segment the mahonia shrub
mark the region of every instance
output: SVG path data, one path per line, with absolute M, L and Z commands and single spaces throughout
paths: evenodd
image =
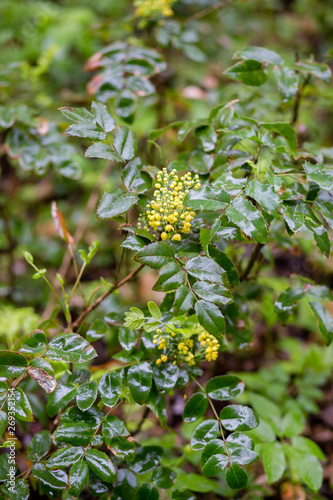
M 328 83 L 331 74 L 327 64 L 304 60 L 288 66 L 278 53 L 262 47 L 248 47 L 235 53 L 236 63 L 225 71 L 225 76 L 239 83 L 239 97 L 212 107 L 204 118 L 178 121 L 150 131 L 147 144 L 138 137 L 134 127 L 140 99 L 154 95 L 157 76 L 164 72 L 166 65 L 156 47 L 144 46 L 130 39 L 113 42 L 88 60 L 86 70 L 98 72 L 88 84 L 88 93 L 95 95 L 91 108 L 62 106 L 59 111 L 70 124 L 66 131 L 72 141 L 50 128 L 45 128 L 9 108 L 1 125 L 7 135 L 6 154 L 17 161 L 19 167 L 43 175 L 49 166 L 65 177 L 77 178 L 80 162 L 72 163 L 71 154 L 77 141 L 82 140 L 86 162 L 107 162 L 106 174 L 98 188 L 99 197 L 112 167 L 112 187 L 101 196 L 96 212 L 99 227 L 107 228 L 109 241 L 117 227 L 122 238 L 114 281 L 100 275 L 97 287 L 87 289 L 83 280 L 102 252 L 99 240 L 76 250 L 81 238 L 70 233 L 65 217 L 55 201 L 50 207 L 55 231 L 73 264 L 74 281 L 71 285 L 62 267 L 54 277 L 29 247 L 24 249 L 24 258 L 33 271 L 31 288 L 49 289 L 51 306 L 40 322 L 31 309 L 23 309 L 25 322 L 17 311 L 4 308 L 4 317 L 11 313 L 13 334 L 0 333 L 9 342 L 0 352 L 0 412 L 1 446 L 7 452 L 0 454 L 0 498 L 15 500 L 33 498 L 139 500 L 191 500 L 198 498 L 260 498 L 271 495 L 268 485 L 293 484 L 294 497 L 299 490 L 315 498 L 322 485 L 324 453 L 306 434 L 307 416 L 317 414 L 323 386 L 329 380 L 332 363 L 333 320 L 324 304 L 333 300 L 330 288 L 296 272 L 280 281 L 264 271 L 271 265 L 275 248 L 305 248 L 322 263 L 331 253 L 333 166 L 331 151 L 319 144 L 301 142 L 295 126 L 304 92 L 310 81 Z M 259 308 L 268 325 L 297 324 L 297 314 L 309 317 L 326 345 L 311 345 L 300 358 L 300 341 L 284 337 L 279 344 L 293 362 L 279 361 L 254 373 L 231 371 L 227 362 L 253 342 L 252 330 Z M 181 30 L 176 24 L 169 32 L 170 40 L 160 34 L 169 27 L 158 19 L 173 15 L 174 2 L 134 1 L 135 17 L 147 18 L 151 37 L 186 53 L 188 46 L 174 42 Z M 124 289 L 142 272 L 154 278 L 153 292 L 162 293 L 162 300 L 116 302 Z M 264 96 L 256 96 L 255 106 L 249 106 L 245 94 L 274 78 L 271 91 L 276 101 L 289 104 L 292 115 L 287 121 L 284 109 L 272 122 Z M 180 405 L 182 418 L 181 436 L 169 426 L 171 400 Z M 19 437 L 33 424 L 37 428 L 31 441 L 20 443 L 20 459 L 12 459 Z M 108 332 L 116 332 L 117 351 L 110 360 L 105 346 L 114 341 Z M 257 480 L 264 470 L 267 477 L 267 490 Z M 219 358 L 226 367 L 222 374 L 216 369 Z M 114 298 L 112 311 L 102 308 Z M 192 50 L 197 39 L 188 37 Z

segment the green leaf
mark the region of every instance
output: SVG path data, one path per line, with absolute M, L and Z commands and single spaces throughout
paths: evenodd
M 163 448 L 158 446 L 145 446 L 136 448 L 135 453 L 135 457 L 134 461 L 130 463 L 129 467 L 137 474 L 144 474 L 156 468 L 159 464 L 162 458 L 163 452 Z
M 160 320 L 162 318 L 162 314 L 157 304 L 152 301 L 149 301 L 147 304 L 150 313 L 156 320 Z
M 266 475 L 267 475 L 269 484 L 271 484 L 279 480 L 282 476 L 286 468 L 286 459 L 283 450 L 279 442 L 275 442 L 273 443 L 266 443 L 262 444 L 262 455 L 263 463 Z
M 53 360 L 60 360 L 75 363 L 83 363 L 91 360 L 97 356 L 95 349 L 82 337 L 76 334 L 63 334 L 55 336 L 50 342 L 49 345 L 50 348 L 47 353 L 47 358 Z
M 309 73 L 313 75 L 327 83 L 329 83 L 331 79 L 331 70 L 326 64 L 313 62 L 311 61 L 298 61 L 300 62 L 296 62 L 296 70 L 301 72 L 304 73 Z
M 131 123 L 131 118 L 135 111 L 136 107 L 136 95 L 130 91 L 125 89 L 116 99 L 115 104 L 115 110 L 117 115 L 123 118 L 126 122 Z
M 139 363 L 141 364 L 131 366 L 128 370 L 127 375 L 127 379 L 128 385 L 134 400 L 139 404 L 144 404 L 147 400 L 150 393 L 152 382 L 152 377 L 153 371 L 150 363 L 146 362 Z
M 90 423 L 82 421 L 83 422 L 76 422 L 59 426 L 56 430 L 53 435 L 54 439 L 60 442 L 67 443 L 71 444 L 75 446 L 84 446 L 89 444 L 94 434 L 94 430 Z
M 279 196 L 275 192 L 273 186 L 269 184 L 263 184 L 256 180 L 251 180 L 246 187 L 245 192 L 246 195 L 252 198 L 256 201 L 269 213 L 275 213 L 280 204 L 280 200 Z
M 142 483 L 140 485 L 135 493 L 133 500 L 158 500 L 159 498 L 159 494 L 158 490 L 155 486 L 148 483 Z
M 145 166 L 145 165 L 140 158 L 134 158 L 133 160 L 127 163 L 123 170 L 124 184 L 128 191 L 133 191 L 137 193 L 142 193 L 149 189 L 151 185 L 151 179 L 148 173 L 142 170 Z
M 284 416 L 281 421 L 280 426 L 282 436 L 289 437 L 289 438 L 302 433 L 304 431 L 306 420 L 302 411 L 290 410 Z
M 222 276 L 225 271 L 212 259 L 205 257 L 198 256 L 188 260 L 185 265 L 185 270 L 192 276 L 200 280 L 208 281 L 212 283 L 222 283 Z
M 304 214 L 301 212 L 299 204 L 291 204 L 283 203 L 282 208 L 282 215 L 284 220 L 287 224 L 291 231 L 295 233 L 299 231 L 303 227 L 304 223 Z
M 126 437 L 130 434 L 129 433 L 123 421 L 113 415 L 108 415 L 103 422 L 102 427 L 102 433 L 104 437 L 105 443 L 109 446 L 112 439 L 119 436 Z
M 210 152 L 214 150 L 217 142 L 217 135 L 214 128 L 209 126 L 203 126 L 196 128 L 195 133 L 197 139 L 202 148 L 204 152 Z
M 154 384 L 153 385 L 148 399 L 146 402 L 147 407 L 155 414 L 160 421 L 163 427 L 166 426 L 167 420 L 166 399 L 164 395 L 159 392 L 156 388 Z
M 39 481 L 48 488 L 53 488 L 51 489 L 59 490 L 66 489 L 67 483 L 68 478 L 66 473 L 62 470 L 58 470 L 52 471 L 46 470 L 42 464 L 35 464 L 32 469 L 32 475 L 36 477 Z
M 90 469 L 98 476 L 104 481 L 110 483 L 114 483 L 116 479 L 117 475 L 117 470 L 114 465 L 110 458 L 103 452 L 93 449 L 89 449 L 85 455 L 85 459 L 88 464 Z
M 272 123 L 260 123 L 260 126 L 265 128 L 265 129 L 283 136 L 286 140 L 289 146 L 291 151 L 295 152 L 297 149 L 296 132 L 288 122 L 274 122 Z
M 238 444 L 234 443 L 230 441 L 227 443 L 231 463 L 236 463 L 240 465 L 246 465 L 252 463 L 260 457 L 256 452 Z
M 112 500 L 123 500 L 126 498 L 130 498 L 130 499 L 134 498 L 135 493 L 137 488 L 137 481 L 136 477 L 133 473 L 128 470 L 124 469 L 119 469 L 117 479 L 112 491 Z M 146 500 L 147 500 L 147 497 L 142 497 Z
M 250 437 L 240 432 L 234 432 L 228 436 L 226 440 L 229 447 L 229 444 L 233 444 L 238 446 L 247 448 L 251 450 L 253 450 L 254 446 L 254 443 Z
M 200 393 L 193 394 L 190 399 L 186 402 L 183 413 L 183 418 L 185 422 L 193 422 L 202 416 L 203 416 L 207 409 L 208 405 L 208 400 L 204 393 Z
M 244 431 L 252 429 L 258 426 L 259 422 L 258 418 L 255 415 L 252 410 L 248 407 L 240 405 L 230 405 L 224 408 L 223 408 L 220 414 L 221 423 L 226 430 L 233 431 L 237 430 Z
M 134 459 L 134 451 L 136 446 L 134 441 L 121 436 L 117 436 L 109 441 L 108 447 L 111 451 L 118 459 L 125 460 L 129 462 Z
M 133 331 L 126 327 L 120 327 L 119 330 L 118 334 L 119 342 L 123 349 L 124 349 L 129 352 L 131 352 L 135 345 L 137 340 L 137 332 Z
M 198 189 L 191 190 L 187 197 L 186 197 L 184 201 L 184 205 L 200 211 L 206 210 L 215 211 L 224 209 L 230 201 L 230 195 L 221 189 L 215 189 L 209 186 L 204 186 Z
M 24 356 L 15 352 L 3 350 L 0 350 L 0 378 L 5 379 L 9 382 L 19 377 L 25 373 L 27 365 L 27 362 Z
M 141 263 L 145 264 L 154 269 L 160 269 L 169 262 L 172 262 L 174 259 L 174 252 L 170 245 L 168 245 L 162 242 L 155 242 L 149 245 L 148 245 L 141 250 L 135 255 L 134 260 Z
M 131 130 L 126 127 L 119 127 L 116 131 L 114 135 L 114 146 L 116 150 L 123 160 L 127 161 L 133 159 L 136 154 L 137 148 L 137 140 L 135 134 Z
M 92 107 L 91 108 L 94 115 L 96 117 L 96 121 L 99 126 L 103 129 L 105 133 L 109 133 L 113 131 L 115 129 L 116 125 L 114 118 L 110 115 L 105 105 L 95 101 L 95 102 L 92 103 Z
M 12 487 L 11 489 L 10 482 L 4 483 L 3 487 L 2 488 L 2 492 L 5 496 L 6 499 L 13 500 L 28 500 L 29 498 L 29 487 L 28 483 L 26 479 L 19 478 L 15 478 L 15 491 L 13 491 Z
M 16 387 L 13 391 L 14 396 L 16 401 L 15 400 L 15 405 L 14 409 L 16 417 L 20 420 L 29 422 L 33 422 L 34 420 L 33 414 L 29 400 L 26 395 L 21 389 Z M 8 406 L 10 409 L 11 403 L 9 397 L 7 401 L 8 402 Z
M 179 369 L 177 365 L 173 365 L 171 361 L 164 362 L 159 365 L 155 365 L 153 373 L 154 381 L 158 390 L 162 393 L 166 393 L 170 391 L 175 385 L 177 381 L 178 377 Z
M 84 453 L 84 447 L 77 447 L 67 446 L 60 449 L 54 453 L 48 460 L 46 465 L 47 469 L 59 468 L 68 467 L 80 460 Z
M 58 108 L 64 116 L 70 120 L 75 122 L 78 123 L 90 122 L 94 123 L 95 119 L 94 115 L 85 108 L 78 108 L 64 107 L 60 107 L 62 108 Z
M 317 184 L 323 189 L 328 191 L 332 191 L 333 187 L 333 168 L 328 168 L 323 165 L 319 164 L 314 165 L 306 161 L 303 166 L 303 167 L 307 175 L 311 180 Z
M 51 444 L 51 436 L 49 430 L 44 430 L 37 433 L 32 439 L 27 447 L 27 457 L 29 461 L 35 462 L 39 461 L 48 454 Z
M 47 345 L 45 333 L 43 331 L 39 330 L 35 330 L 28 338 L 20 348 L 20 352 L 24 353 L 33 354 L 39 354 L 43 353 Z
M 178 287 L 184 283 L 185 276 L 183 270 L 174 262 L 170 262 L 162 267 L 159 273 L 159 277 L 153 288 L 153 290 L 161 291 L 165 292 L 177 289 Z
M 221 401 L 233 399 L 243 393 L 244 389 L 244 383 L 239 377 L 228 375 L 223 375 L 212 378 L 207 384 L 205 389 L 208 395 L 212 399 Z
M 284 60 L 280 55 L 273 51 L 263 47 L 255 46 L 251 46 L 244 49 L 240 50 L 233 54 L 233 59 L 254 60 L 263 63 L 267 63 L 280 66 L 284 65 Z
M 320 251 L 328 258 L 330 253 L 330 242 L 328 234 L 326 230 L 323 225 L 319 224 L 316 223 L 311 220 L 307 219 L 305 219 L 305 224 L 306 228 L 310 230 L 312 232 L 317 245 Z
M 304 448 L 298 448 L 284 444 L 284 449 L 288 458 L 290 465 L 295 471 L 296 473 L 307 486 L 314 491 L 318 491 L 322 485 L 323 477 L 323 471 L 321 466 L 317 458 L 313 455 L 304 452 Z
M 85 153 L 85 157 L 88 158 L 96 158 L 105 159 L 118 162 L 124 162 L 125 160 L 107 144 L 105 143 L 100 142 L 94 144 L 87 149 Z
M 230 468 L 227 470 L 226 475 L 226 480 L 229 487 L 233 489 L 240 489 L 245 487 L 247 483 L 248 478 L 247 474 L 244 469 L 237 464 L 231 464 Z
M 0 437 L 2 436 L 7 426 L 8 421 L 8 417 L 6 412 L 2 411 L 0 411 Z
M 176 314 L 182 314 L 186 313 L 189 309 L 193 308 L 194 303 L 195 299 L 193 294 L 187 285 L 181 285 L 177 290 L 175 296 L 173 307 L 175 315 Z
M 118 372 L 112 372 L 112 371 L 102 376 L 100 380 L 99 385 L 99 390 L 102 400 L 105 405 L 109 407 L 113 407 L 117 403 L 121 390 L 122 383 L 121 376 Z
M 83 384 L 77 389 L 76 400 L 78 406 L 80 410 L 84 411 L 90 408 L 94 403 L 96 399 L 98 392 L 98 387 L 95 381 L 91 381 Z
M 221 340 L 222 336 L 226 329 L 224 317 L 219 309 L 215 304 L 208 302 L 204 300 L 198 300 L 195 305 L 195 310 L 200 324 L 210 333 L 216 337 Z
M 170 489 L 173 485 L 174 481 L 176 477 L 176 473 L 171 469 L 168 467 L 161 466 L 152 471 L 151 480 L 157 487 L 165 489 Z
M 110 193 L 105 192 L 99 203 L 97 211 L 97 217 L 101 219 L 110 219 L 118 216 L 126 212 L 136 204 L 139 198 L 135 193 L 127 193 L 116 187 L 114 187 Z
M 69 487 L 68 494 L 78 497 L 82 491 L 89 480 L 89 469 L 86 463 L 80 461 L 71 466 L 69 473 Z
M 77 390 L 75 386 L 67 384 L 62 384 L 58 386 L 57 390 L 52 393 L 46 406 L 46 411 L 50 417 L 54 417 L 58 412 L 66 407 L 69 403 L 71 401 L 75 398 Z
M 312 455 L 316 456 L 317 458 L 321 460 L 326 461 L 326 456 L 316 443 L 310 439 L 303 436 L 294 436 L 291 440 L 293 446 L 299 449 L 302 449 L 309 454 Z
M 333 340 L 333 320 L 331 316 L 325 307 L 321 303 L 316 301 L 309 302 L 309 306 L 318 324 L 321 333 L 325 339 L 328 346 Z
M 203 299 L 208 302 L 212 302 L 220 305 L 223 304 L 227 304 L 233 301 L 231 292 L 226 288 L 222 285 L 213 283 L 209 283 L 202 281 L 198 281 L 193 285 L 192 289 L 198 297 Z
M 268 77 L 267 72 L 264 68 L 264 65 L 260 62 L 251 59 L 236 63 L 234 66 L 227 69 L 224 74 L 235 80 L 243 83 L 250 86 L 260 86 L 265 83 Z
M 198 425 L 195 430 L 192 436 L 191 441 L 191 446 L 193 450 L 200 450 L 204 448 L 211 440 L 217 438 L 219 432 L 219 428 L 217 420 L 206 420 Z
M 227 465 L 229 461 L 228 457 L 225 453 L 225 447 L 223 441 L 219 439 L 211 439 L 205 447 L 202 453 L 200 464 L 204 475 L 208 477 L 212 477 L 215 476 L 224 470 Z
M 171 496 L 172 500 L 196 500 L 197 497 L 192 493 L 191 492 L 177 489 L 174 489 L 171 494 Z M 193 474 L 192 475 L 190 479 L 192 478 Z
M 226 254 L 222 252 L 212 245 L 209 245 L 208 250 L 209 254 L 220 266 L 222 268 L 226 271 L 230 284 L 236 285 L 240 284 L 239 276 L 236 267 L 232 261 Z
M 287 66 L 281 67 L 275 66 L 274 71 L 276 77 L 281 98 L 284 103 L 291 101 L 296 95 L 298 91 L 299 85 L 299 79 L 295 71 Z
M 231 222 L 238 226 L 245 235 L 257 242 L 264 244 L 267 243 L 267 230 L 264 219 L 258 210 L 247 200 L 242 197 L 239 197 L 233 201 L 231 205 L 226 209 L 226 214 Z

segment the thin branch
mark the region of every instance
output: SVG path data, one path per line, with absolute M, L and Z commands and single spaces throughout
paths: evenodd
M 191 16 L 186 20 L 186 24 L 195 21 L 204 17 L 214 12 L 215 11 L 227 6 L 228 6 L 233 3 L 234 0 L 230 0 L 228 1 L 220 1 L 214 4 L 207 7 L 207 8 L 200 10 L 202 11 L 197 12 Z
M 253 251 L 252 252 L 247 265 L 244 271 L 241 273 L 240 277 L 240 281 L 244 281 L 248 276 L 251 271 L 253 266 L 256 262 L 261 252 L 261 250 L 264 245 L 261 243 L 257 243 Z
M 85 319 L 92 311 L 98 307 L 101 302 L 116 290 L 135 277 L 138 272 L 145 266 L 142 264 L 120 281 L 116 283 L 108 290 L 103 294 L 96 299 L 88 308 L 84 310 L 78 318 L 73 322 L 72 327 L 74 329 L 79 327 Z
M 138 434 L 141 430 L 142 426 L 144 422 L 147 418 L 150 411 L 149 407 L 147 406 L 144 411 L 142 415 L 139 423 L 137 427 L 131 434 L 132 437 Z
M 303 83 L 298 89 L 295 99 L 292 118 L 290 124 L 294 126 L 298 119 L 299 113 L 300 104 L 302 99 L 304 90 L 310 81 L 311 77 L 310 73 L 306 78 Z

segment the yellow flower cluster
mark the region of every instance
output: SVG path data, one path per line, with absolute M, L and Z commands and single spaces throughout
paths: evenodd
M 187 339 L 183 342 L 179 342 L 178 347 L 179 353 L 183 355 L 184 357 L 184 361 L 186 361 L 187 362 L 189 366 L 195 365 L 194 359 L 194 355 L 192 351 L 189 349 L 193 349 L 194 344 L 192 339 Z
M 199 189 L 201 186 L 197 173 L 192 179 L 192 174 L 188 173 L 179 178 L 176 174 L 176 169 L 169 174 L 166 168 L 157 174 L 155 186 L 154 198 L 147 206 L 148 210 L 139 220 L 138 226 L 140 227 L 144 223 L 144 228 L 147 229 L 151 228 L 156 231 L 161 231 L 161 240 L 166 240 L 170 234 L 172 241 L 181 241 L 181 233 L 185 234 L 190 232 L 192 226 L 191 222 L 195 215 L 195 212 L 187 210 L 184 206 L 184 199 L 191 189 Z
M 167 335 L 167 337 L 163 337 L 161 329 L 157 329 L 156 332 L 158 332 L 154 335 L 153 339 L 153 343 L 158 345 L 158 349 L 161 350 L 165 350 L 167 346 L 167 340 L 171 339 L 170 338 L 170 335 Z M 160 358 L 157 359 L 156 364 L 158 365 L 168 360 L 168 358 L 166 354 L 162 354 Z M 172 336 L 175 336 L 175 332 L 171 332 L 171 337 Z
M 199 342 L 202 347 L 206 347 L 205 352 L 205 358 L 209 361 L 216 360 L 218 356 L 219 344 L 218 340 L 212 335 L 206 332 L 202 332 L 198 337 Z
M 173 12 L 171 7 L 175 0 L 135 0 L 134 4 L 136 8 L 136 16 L 141 17 L 149 17 L 168 16 L 172 16 Z

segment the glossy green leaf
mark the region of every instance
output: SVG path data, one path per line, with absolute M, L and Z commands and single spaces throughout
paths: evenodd
M 209 186 L 205 186 L 198 189 L 191 190 L 189 194 L 184 201 L 184 205 L 200 211 L 207 210 L 215 211 L 224 209 L 230 201 L 230 195 L 224 191 L 220 189 L 215 189 Z
M 303 166 L 306 173 L 309 178 L 323 189 L 325 190 L 332 191 L 333 187 L 333 168 L 328 168 L 323 165 L 319 164 L 314 165 L 306 161 Z
M 161 291 L 165 292 L 177 289 L 184 283 L 185 277 L 183 270 L 174 262 L 170 262 L 163 266 L 160 270 L 158 279 L 153 288 L 153 290 Z
M 84 411 L 90 408 L 94 403 L 96 399 L 98 392 L 98 387 L 95 381 L 91 381 L 83 384 L 77 389 L 76 400 L 78 406 L 80 410 Z
M 13 392 L 15 398 L 15 402 L 14 409 L 16 418 L 23 421 L 29 422 L 33 422 L 34 418 L 31 406 L 28 398 L 21 388 L 16 387 Z M 7 401 L 8 403 L 8 407 L 10 410 L 11 405 L 9 397 Z
M 207 331 L 215 336 L 220 340 L 226 328 L 224 317 L 219 309 L 215 304 L 208 302 L 204 300 L 198 300 L 195 304 L 195 309 L 199 322 Z
M 66 407 L 70 401 L 71 401 L 75 398 L 77 390 L 73 385 L 66 384 L 62 384 L 58 386 L 57 390 L 52 393 L 46 406 L 47 413 L 50 417 L 54 417 L 58 412 Z
M 265 128 L 265 129 L 278 134 L 279 135 L 283 136 L 286 140 L 289 146 L 291 151 L 296 151 L 297 147 L 296 136 L 296 132 L 288 122 L 276 122 L 272 123 L 260 123 L 260 126 Z
M 229 487 L 233 489 L 240 489 L 245 487 L 247 483 L 248 478 L 247 474 L 244 469 L 237 464 L 235 463 L 236 464 L 231 464 L 230 468 L 227 470 L 226 475 L 226 480 Z
M 0 411 L 0 437 L 2 436 L 7 426 L 8 421 L 8 417 L 6 412 L 2 411 Z
M 32 439 L 27 447 L 27 457 L 30 461 L 34 462 L 39 461 L 47 455 L 51 446 L 51 438 L 50 433 L 47 429 L 37 433 Z
M 330 247 L 331 249 L 330 240 L 328 234 L 324 226 L 313 221 L 309 219 L 305 219 L 305 225 L 307 229 L 311 231 L 318 247 L 321 252 L 328 258 L 330 254 Z
M 274 68 L 274 72 L 276 77 L 281 98 L 284 103 L 292 100 L 296 95 L 298 91 L 299 85 L 299 79 L 295 71 L 287 66 L 279 67 L 278 66 Z
M 258 453 L 248 448 L 228 440 L 228 445 L 227 443 L 231 463 L 236 463 L 240 465 L 245 465 L 250 464 L 257 460 L 259 457 Z
M 135 453 L 134 451 L 136 446 L 134 441 L 121 436 L 113 437 L 109 442 L 108 446 L 111 451 L 117 458 L 121 460 L 125 460 L 130 462 L 134 459 Z
M 244 390 L 244 383 L 239 377 L 228 375 L 222 375 L 210 379 L 206 386 L 206 391 L 211 399 L 223 401 L 233 399 L 241 394 Z
M 196 137 L 203 150 L 206 152 L 210 152 L 214 150 L 217 142 L 217 135 L 214 128 L 213 127 L 205 126 L 201 126 L 196 129 L 195 132 Z
M 11 500 L 28 500 L 29 498 L 29 486 L 27 480 L 22 478 L 16 478 L 15 481 L 15 491 L 13 491 L 12 486 L 11 488 L 10 482 L 5 482 L 2 488 L 2 492 L 5 496 L 6 499 Z
M 117 162 L 123 162 L 125 161 L 115 150 L 111 148 L 111 146 L 107 144 L 102 142 L 97 142 L 99 143 L 95 143 L 91 146 L 85 151 L 85 157 L 88 158 L 96 158 L 105 159 Z
M 102 425 L 102 433 L 106 444 L 109 446 L 112 439 L 118 436 L 127 437 L 129 433 L 123 421 L 117 417 L 113 415 L 108 415 L 110 416 L 106 417 Z
M 136 343 L 137 339 L 137 332 L 133 331 L 126 327 L 120 327 L 118 333 L 119 342 L 123 349 L 124 349 L 129 352 L 132 351 L 132 350 Z
M 23 375 L 26 370 L 27 362 L 24 356 L 15 352 L 8 351 L 4 350 L 0 350 L 0 377 L 5 379 L 9 382 L 22 375 Z
M 150 313 L 156 320 L 160 320 L 162 318 L 162 314 L 159 307 L 158 308 L 157 304 L 152 301 L 149 301 L 147 304 Z
M 131 471 L 124 469 L 120 469 L 118 472 L 117 479 L 114 485 L 112 492 L 112 500 L 122 500 L 125 498 L 134 498 L 135 493 L 137 488 L 137 480 L 135 475 Z
M 173 307 L 176 314 L 181 314 L 186 313 L 189 309 L 193 308 L 194 302 L 195 300 L 194 295 L 187 285 L 181 285 L 177 290 L 175 296 Z
M 148 483 L 142 483 L 138 488 L 134 496 L 133 500 L 158 500 L 159 498 L 159 494 L 158 490 L 155 486 Z
M 95 349 L 82 337 L 78 334 L 70 334 L 58 335 L 51 340 L 49 344 L 50 348 L 47 353 L 47 358 L 53 360 L 60 360 L 75 363 L 83 363 L 91 360 L 97 356 Z
M 82 461 L 78 461 L 72 465 L 69 471 L 69 487 L 68 494 L 75 496 L 79 496 L 82 491 L 89 480 L 89 469 L 86 463 Z
M 205 414 L 208 406 L 208 400 L 204 393 L 200 393 L 193 394 L 190 399 L 186 402 L 183 413 L 183 418 L 185 422 L 193 422 Z
M 230 405 L 224 408 L 223 408 L 220 414 L 221 423 L 224 428 L 230 431 L 238 430 L 240 431 L 244 431 L 252 429 L 258 426 L 259 422 L 258 418 L 255 415 L 252 410 L 248 407 L 240 405 Z
M 156 468 L 159 464 L 162 458 L 163 452 L 163 448 L 158 446 L 144 446 L 136 448 L 135 453 L 135 457 L 134 461 L 130 465 L 130 469 L 133 470 L 137 474 L 144 474 Z
M 229 257 L 224 253 L 219 250 L 213 245 L 209 245 L 208 250 L 210 255 L 220 266 L 222 268 L 226 271 L 230 284 L 236 285 L 240 284 L 238 272 L 235 265 Z
M 309 303 L 312 312 L 318 324 L 321 333 L 325 339 L 328 346 L 333 340 L 333 320 L 331 316 L 327 310 L 321 302 L 313 301 Z
M 280 55 L 273 51 L 263 47 L 255 46 L 250 46 L 240 50 L 233 54 L 233 59 L 254 60 L 263 63 L 268 63 L 280 66 L 284 64 L 284 60 Z
M 263 244 L 267 243 L 267 230 L 264 219 L 258 210 L 247 200 L 241 197 L 239 197 L 233 201 L 231 205 L 227 207 L 226 214 L 230 221 L 239 227 L 242 232 L 247 236 L 255 241 Z
M 111 459 L 103 452 L 93 449 L 89 449 L 85 454 L 85 459 L 88 464 L 90 469 L 98 476 L 104 481 L 108 483 L 114 483 L 116 479 L 117 475 L 117 470 L 114 465 Z
M 208 302 L 212 302 L 218 305 L 226 304 L 232 302 L 233 298 L 232 297 L 231 291 L 226 288 L 222 285 L 213 283 L 208 283 L 204 281 L 198 281 L 193 285 L 192 289 L 197 296 L 202 299 Z
M 325 83 L 329 83 L 331 79 L 331 72 L 330 68 L 326 64 L 313 62 L 314 61 L 298 61 L 300 62 L 296 62 L 296 67 L 297 71 L 299 71 L 303 73 L 309 73 L 324 81 Z
M 115 128 L 116 124 L 114 119 L 109 113 L 106 106 L 103 104 L 96 101 L 92 103 L 92 111 L 96 119 L 97 124 L 103 129 L 105 133 L 107 133 L 112 132 Z
M 162 242 L 155 242 L 149 245 L 148 245 L 141 250 L 135 255 L 134 260 L 141 263 L 145 264 L 154 269 L 160 269 L 169 262 L 172 262 L 174 259 L 174 252 L 172 248 L 168 245 Z
M 186 271 L 192 276 L 200 280 L 208 281 L 214 283 L 222 283 L 222 275 L 224 274 L 224 270 L 212 259 L 205 257 L 197 256 L 187 261 L 185 267 Z
M 260 86 L 265 83 L 268 77 L 267 72 L 264 67 L 262 63 L 255 60 L 248 59 L 237 63 L 233 66 L 229 68 L 225 71 L 225 75 L 226 75 L 235 80 L 243 83 L 250 86 Z
M 152 367 L 150 363 L 146 362 L 142 362 L 137 365 L 134 365 L 129 368 L 127 374 L 127 379 L 128 385 L 134 400 L 139 404 L 144 404 L 147 400 L 151 389 L 153 373 Z
M 280 204 L 280 200 L 279 196 L 275 192 L 273 186 L 269 184 L 263 184 L 257 180 L 251 180 L 247 185 L 245 191 L 246 195 L 252 198 L 260 204 L 267 212 L 272 213 L 276 211 Z
M 199 450 L 203 449 L 206 445 L 208 443 L 213 439 L 217 438 L 219 431 L 219 426 L 217 420 L 206 420 L 197 426 L 192 436 L 191 441 L 191 446 L 193 450 Z
M 101 219 L 110 219 L 118 216 L 126 212 L 136 204 L 138 200 L 138 196 L 134 193 L 127 193 L 116 187 L 114 187 L 110 193 L 105 192 L 103 196 L 100 201 L 97 211 L 97 217 Z
M 39 330 L 35 330 L 28 338 L 25 342 L 20 348 L 20 352 L 32 354 L 39 354 L 43 353 L 47 345 L 45 333 L 43 331 Z
M 282 476 L 287 466 L 286 461 L 285 455 L 281 446 L 277 441 L 273 443 L 264 443 L 262 446 L 262 458 L 265 471 L 266 475 L 267 475 L 269 484 L 271 484 L 279 480 Z
M 145 166 L 145 165 L 140 158 L 134 158 L 133 160 L 127 163 L 123 170 L 124 184 L 128 191 L 139 193 L 145 192 L 151 185 L 151 179 L 148 173 L 142 170 Z
M 127 161 L 132 159 L 136 155 L 137 147 L 137 140 L 135 134 L 131 130 L 126 127 L 119 127 L 116 131 L 114 135 L 114 146 L 116 150 L 123 160 Z
M 62 448 L 57 451 L 51 456 L 47 462 L 46 466 L 48 469 L 68 467 L 80 460 L 84 453 L 84 447 L 77 447 L 67 446 Z
M 157 487 L 165 489 L 170 489 L 172 486 L 176 477 L 176 473 L 171 469 L 168 467 L 161 466 L 152 471 L 151 480 Z
M 228 463 L 228 458 L 223 441 L 219 439 L 211 439 L 205 447 L 202 453 L 200 463 L 204 476 L 211 477 L 215 476 L 224 470 Z
M 155 384 L 153 384 L 150 394 L 146 402 L 147 407 L 154 413 L 161 423 L 162 427 L 166 426 L 167 421 L 167 417 L 166 400 L 165 396 L 159 392 L 156 388 Z
M 99 390 L 102 400 L 105 405 L 109 407 L 113 407 L 117 403 L 119 396 L 121 392 L 121 387 L 122 383 L 120 374 L 117 372 L 110 372 L 102 376 L 100 380 L 99 385 Z
M 166 393 L 170 391 L 175 385 L 177 381 L 178 377 L 179 369 L 177 365 L 173 365 L 172 361 L 168 361 L 155 366 L 153 372 L 154 381 L 158 390 L 162 393 Z
M 64 471 L 60 470 L 50 471 L 52 470 L 46 470 L 42 464 L 35 464 L 32 469 L 32 475 L 36 477 L 40 482 L 48 488 L 50 487 L 55 490 L 59 490 L 66 489 L 67 485 L 67 481 L 68 479 L 67 475 Z

